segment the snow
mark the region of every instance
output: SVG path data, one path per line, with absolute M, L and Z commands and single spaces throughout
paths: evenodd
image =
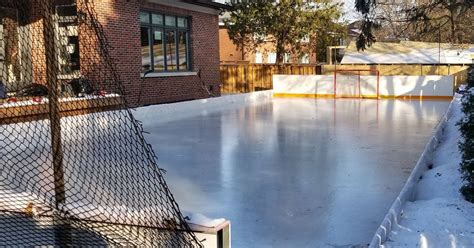
M 461 175 L 459 171 L 459 165 L 461 161 L 461 157 L 458 147 L 458 142 L 461 137 L 456 124 L 462 117 L 460 95 L 453 100 L 453 113 L 446 126 L 443 139 L 435 152 L 433 160 L 433 168 L 424 173 L 420 181 L 417 186 L 415 194 L 415 201 L 406 203 L 403 210 L 400 223 L 393 230 L 385 247 L 474 247 L 474 204 L 465 201 L 459 191 L 462 185 Z
M 468 45 L 468 47 L 457 47 L 446 44 L 441 44 L 441 49 L 437 43 L 429 43 L 406 41 L 401 41 L 400 43 L 378 42 L 372 46 L 363 51 L 359 51 L 355 48 L 355 44 L 351 43 L 348 47 L 341 62 L 341 64 L 417 64 L 471 64 L 474 47 L 472 45 Z
M 474 206 L 471 204 L 459 198 L 435 198 L 431 200 L 422 200 L 406 204 L 402 220 L 401 226 L 393 231 L 390 238 L 385 247 L 474 247 Z
M 0 103 L 0 108 L 20 107 L 23 106 L 39 105 L 43 104 L 48 103 L 48 99 L 44 97 L 38 97 L 37 101 L 29 100 L 20 101 L 16 102 L 15 101 Z M 106 94 L 102 96 L 98 95 L 89 95 L 82 97 L 65 97 L 58 100 L 61 102 L 69 102 L 87 100 L 106 98 L 118 97 L 121 95 L 117 94 L 109 93 L 111 94 Z
M 440 55 L 439 49 L 435 48 L 427 48 L 423 49 L 419 49 L 406 53 L 374 53 L 370 54 L 361 52 L 344 54 L 341 64 L 356 64 L 360 63 L 364 64 L 368 63 L 387 64 L 409 63 L 424 64 L 435 64 L 439 63 L 444 64 L 468 64 L 472 63 L 472 59 L 468 56 L 471 54 L 463 50 L 463 52 L 442 50 Z
M 211 228 L 216 227 L 222 224 L 227 220 L 223 218 L 213 219 L 209 218 L 202 214 L 198 213 L 190 213 L 184 212 L 183 215 L 184 215 L 188 218 L 187 222 L 190 223 L 201 226 Z

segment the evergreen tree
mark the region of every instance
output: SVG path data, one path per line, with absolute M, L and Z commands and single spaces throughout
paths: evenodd
M 462 188 L 461 187 L 461 192 L 467 200 L 474 203 L 474 65 L 471 65 L 469 70 L 468 81 L 468 92 L 463 98 L 462 106 L 462 110 L 464 113 L 464 117 L 459 123 L 459 127 L 461 134 L 462 139 L 459 144 L 462 156 L 461 169 L 460 169 L 464 180 L 464 184 Z

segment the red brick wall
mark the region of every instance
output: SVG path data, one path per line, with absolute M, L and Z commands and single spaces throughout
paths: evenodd
M 218 35 L 218 16 L 150 3 L 140 0 L 102 0 L 95 3 L 98 16 L 110 44 L 113 48 L 111 55 L 115 63 L 126 93 L 127 101 L 132 105 L 144 105 L 204 98 L 209 96 L 202 88 L 200 79 L 196 76 L 156 77 L 142 79 L 140 75 L 141 65 L 141 52 L 139 15 L 140 9 L 146 9 L 152 11 L 189 16 L 191 25 L 191 43 L 192 71 L 201 70 L 202 79 L 206 85 L 212 85 L 214 94 L 219 95 L 220 91 Z M 141 90 L 141 98 L 138 99 Z
M 234 62 L 245 62 L 256 63 L 256 52 L 262 53 L 262 59 L 263 63 L 268 63 L 268 53 L 275 52 L 275 44 L 271 42 L 266 42 L 262 44 L 253 52 L 246 49 L 245 54 L 242 54 L 242 52 L 230 39 L 227 28 L 222 25 L 219 29 L 219 41 L 220 57 L 220 61 L 225 63 Z M 316 53 L 310 53 L 307 46 L 303 45 L 303 51 L 309 53 L 310 57 L 310 64 L 316 64 L 317 60 Z M 294 54 L 290 58 L 290 63 L 298 63 L 299 59 L 298 55 Z
M 111 49 L 109 51 L 121 80 L 127 101 L 132 106 L 144 105 L 204 98 L 210 96 L 202 87 L 203 82 L 207 87 L 212 86 L 214 95 L 220 95 L 219 54 L 219 37 L 218 16 L 214 15 L 161 5 L 147 2 L 143 0 L 102 0 L 98 1 L 89 1 L 103 30 Z M 139 13 L 141 9 L 171 14 L 189 16 L 191 25 L 190 32 L 192 72 L 201 70 L 201 79 L 197 76 L 154 77 L 142 79 L 140 74 L 141 66 L 141 50 Z M 111 76 L 103 74 L 111 71 L 105 66 L 106 63 L 98 45 L 98 41 L 89 19 L 79 25 L 81 74 L 96 83 L 95 88 L 110 91 L 116 91 L 113 86 L 113 82 L 104 82 L 104 78 L 110 81 Z M 44 71 L 45 67 L 44 42 L 42 30 L 43 26 L 41 18 L 41 8 L 37 2 L 39 0 L 32 0 L 30 27 L 33 32 L 32 56 L 34 81 L 40 83 L 45 83 Z M 77 1 L 79 10 L 88 13 L 83 1 Z M 72 0 L 55 0 L 56 3 L 68 2 Z
M 228 29 L 224 27 L 220 27 L 219 30 L 219 43 L 220 57 L 220 61 L 229 62 L 235 62 L 244 61 L 243 54 L 241 50 L 233 43 L 229 37 L 228 30 Z
M 31 9 L 29 15 L 29 27 L 31 35 L 31 42 L 32 40 L 31 49 L 31 55 L 32 67 L 33 81 L 37 83 L 47 84 L 45 70 L 46 61 L 45 50 L 44 36 L 43 15 L 43 10 L 41 5 L 41 1 L 37 0 L 33 0 L 31 3 Z

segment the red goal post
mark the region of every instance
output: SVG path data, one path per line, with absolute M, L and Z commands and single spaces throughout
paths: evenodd
M 335 69 L 334 72 L 334 98 L 372 98 L 379 99 L 380 95 L 380 74 L 379 70 L 375 69 Z M 345 82 L 337 81 L 341 79 L 341 76 L 338 77 L 338 74 L 343 75 L 343 79 L 345 77 L 347 81 Z M 363 76 L 365 80 L 360 80 Z M 351 88 L 351 84 L 352 84 L 354 88 Z M 364 87 L 361 86 L 364 82 Z M 368 73 L 369 75 L 363 75 Z M 364 77 L 366 76 L 372 76 L 370 77 Z M 364 94 L 368 92 L 370 94 Z

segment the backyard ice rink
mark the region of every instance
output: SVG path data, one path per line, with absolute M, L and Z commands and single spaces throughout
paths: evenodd
M 161 116 L 151 116 L 154 106 L 137 109 L 136 118 L 144 121 L 144 128 L 151 133 L 146 138 L 154 147 L 160 167 L 167 170 L 165 177 L 182 211 L 197 212 L 215 218 L 224 217 L 232 221 L 232 247 L 325 247 L 368 244 L 391 205 L 403 186 L 430 136 L 449 105 L 448 101 L 357 100 L 351 99 L 274 99 L 270 102 L 203 114 L 197 112 L 195 116 L 167 122 L 159 121 Z

